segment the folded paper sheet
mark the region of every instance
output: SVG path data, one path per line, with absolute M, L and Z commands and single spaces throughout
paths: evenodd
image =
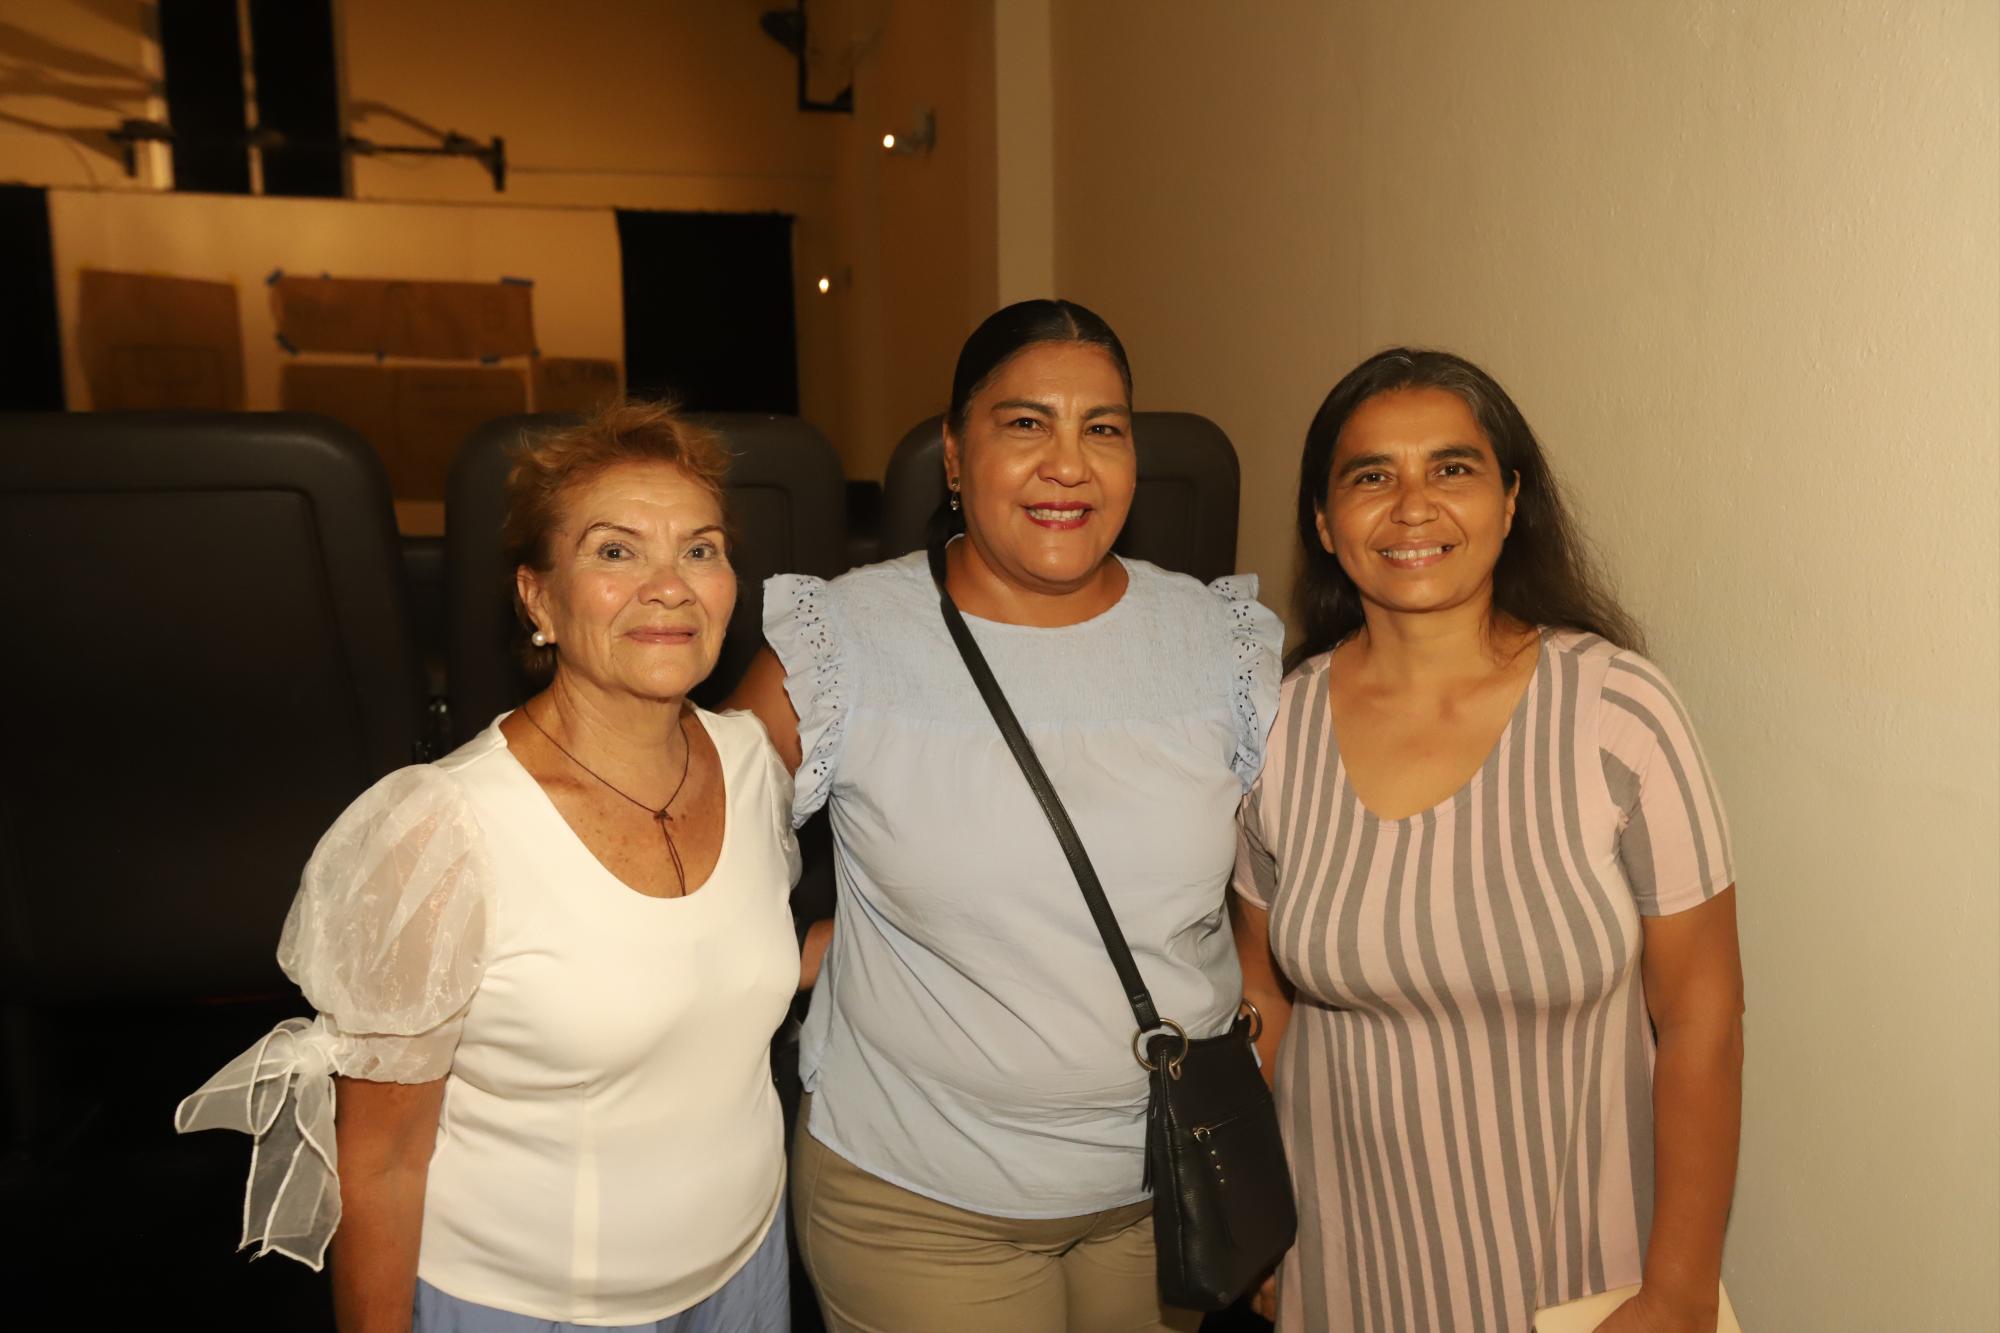
M 1593 1333 L 1611 1313 L 1638 1294 L 1639 1287 L 1634 1285 L 1582 1298 L 1537 1311 L 1533 1325 L 1534 1333 Z M 1725 1288 L 1720 1293 L 1717 1333 L 1743 1333 Z

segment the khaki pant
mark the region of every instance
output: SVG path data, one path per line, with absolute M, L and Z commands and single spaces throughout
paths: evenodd
M 807 1130 L 809 1098 L 797 1117 L 790 1176 L 794 1224 L 801 1256 L 814 1282 L 829 1333 L 1167 1333 L 1197 1329 L 1200 1315 L 1164 1308 L 1157 1297 L 1150 1202 L 1064 1220 L 993 1218 L 938 1202 L 877 1178 L 820 1144 Z

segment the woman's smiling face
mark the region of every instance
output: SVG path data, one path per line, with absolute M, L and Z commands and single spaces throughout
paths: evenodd
M 1087 342 L 1034 343 L 1007 360 L 969 403 L 962 435 L 946 434 L 946 469 L 960 489 L 968 536 L 986 564 L 1005 581 L 1025 591 L 1059 594 L 1076 590 L 1096 575 L 1127 518 L 1136 484 L 1136 460 L 1131 431 L 1131 409 L 1118 365 L 1107 351 Z
M 603 691 L 654 699 L 678 699 L 708 676 L 717 660 L 736 598 L 736 579 L 728 557 L 721 504 L 714 493 L 669 462 L 631 462 L 615 465 L 576 485 L 563 498 L 561 524 L 549 537 L 550 570 L 539 572 L 524 564 L 517 573 L 517 587 L 537 627 L 557 646 L 558 672 Z
M 1348 419 L 1335 446 L 1328 489 L 1316 523 L 1323 546 L 1336 557 L 1366 604 L 1401 613 L 1437 611 L 1490 600 L 1493 572 L 1513 519 L 1518 482 L 1509 484 L 1469 405 L 1455 393 L 1433 387 L 1385 391 L 1361 404 Z

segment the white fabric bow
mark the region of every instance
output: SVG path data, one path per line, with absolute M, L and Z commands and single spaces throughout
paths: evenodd
M 258 1245 L 256 1258 L 275 1251 L 319 1270 L 341 1214 L 334 1129 L 335 1091 L 332 1077 L 336 1036 L 321 1019 L 286 1019 L 180 1103 L 174 1117 L 178 1133 L 221 1127 L 252 1135 L 254 1143 L 239 1249 Z

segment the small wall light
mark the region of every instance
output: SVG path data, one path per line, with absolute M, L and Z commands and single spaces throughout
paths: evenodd
M 821 275 L 817 281 L 817 289 L 822 295 L 830 293 L 832 286 L 832 278 L 828 275 Z
M 884 133 L 881 144 L 886 152 L 899 155 L 927 154 L 934 148 L 936 139 L 934 108 L 920 108 L 916 114 L 916 122 L 912 127 L 901 132 Z

